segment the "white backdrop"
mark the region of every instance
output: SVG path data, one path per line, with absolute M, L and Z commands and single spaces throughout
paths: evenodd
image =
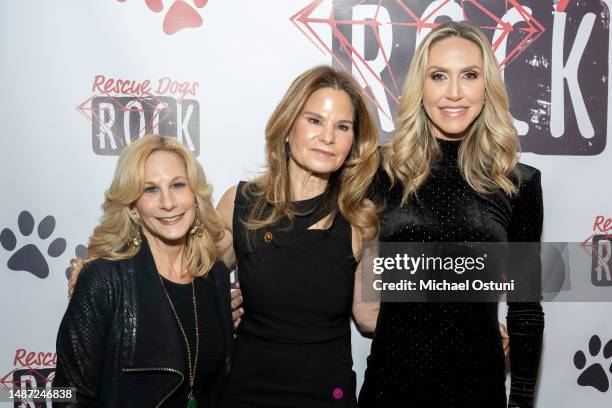
M 338 40 L 329 24 L 292 23 L 291 17 L 310 4 L 314 8 L 310 17 L 329 16 L 333 7 L 344 13 L 360 1 L 263 0 L 155 1 L 127 0 L 69 1 L 50 2 L 12 2 L 4 4 L 0 18 L 1 50 L 0 87 L 5 95 L 0 101 L 2 128 L 0 158 L 2 209 L 0 216 L 0 303 L 3 311 L 0 323 L 0 387 L 27 380 L 40 384 L 53 373 L 56 330 L 67 303 L 65 269 L 77 246 L 85 243 L 100 214 L 103 192 L 110 182 L 117 155 L 107 151 L 112 144 L 103 131 L 115 135 L 125 132 L 124 118 L 144 131 L 147 115 L 152 114 L 155 123 L 194 147 L 218 198 L 228 187 L 255 174 L 263 163 L 264 124 L 294 76 L 317 64 L 345 63 L 348 55 L 338 57 Z M 610 178 L 611 149 L 605 146 L 608 135 L 609 103 L 608 79 L 609 15 L 608 4 L 596 0 L 568 1 L 537 0 L 546 6 L 538 11 L 549 18 L 566 19 L 567 33 L 546 25 L 540 43 L 559 42 L 566 52 L 560 63 L 573 54 L 581 71 L 574 82 L 570 61 L 555 68 L 555 55 L 518 56 L 507 69 L 508 75 L 519 75 L 519 64 L 532 66 L 534 75 L 564 75 L 567 84 L 577 84 L 591 119 L 602 113 L 604 120 L 593 120 L 595 137 L 568 125 L 565 131 L 575 133 L 580 142 L 552 151 L 542 134 L 551 134 L 550 124 L 556 105 L 551 105 L 551 84 L 532 87 L 539 107 L 521 119 L 543 133 L 524 136 L 522 161 L 542 169 L 545 204 L 545 241 L 579 242 L 602 230 L 593 229 L 596 217 L 612 218 Z M 537 407 L 610 407 L 612 390 L 577 384 L 578 377 L 594 363 L 600 362 L 605 374 L 593 369 L 588 377 L 606 385 L 612 381 L 611 359 L 605 359 L 600 351 L 588 352 L 589 339 L 596 334 L 604 345 L 612 338 L 611 303 L 546 303 L 545 341 Z M 176 81 L 189 90 L 181 104 L 181 86 L 175 83 L 176 91 L 160 89 L 162 95 L 181 106 L 178 117 L 172 108 L 156 112 L 141 100 L 146 120 L 137 122 L 138 113 L 124 114 L 130 100 L 139 100 L 128 88 L 105 91 L 100 78 L 151 83 L 152 94 L 157 95 L 158 85 Z M 356 56 L 360 48 L 366 63 L 379 61 L 377 54 L 368 56 L 375 44 L 357 24 L 349 32 Z M 353 330 L 354 366 L 361 384 L 370 342 Z M 582 124 L 575 90 L 560 85 L 567 105 L 556 114 Z M 439 12 L 451 14 L 462 1 L 390 1 L 407 5 L 427 3 Z M 408 40 L 386 31 L 383 23 L 378 30 L 390 50 Z M 587 367 L 580 369 L 574 365 L 573 355 L 581 349 L 587 356 Z M 507 84 L 514 100 L 525 91 L 517 81 Z M 377 19 L 373 8 L 353 12 L 361 18 Z M 115 106 L 114 114 L 91 110 L 96 102 L 107 108 Z M 590 18 L 605 35 L 589 35 Z M 476 2 L 494 8 L 506 3 L 502 0 Z M 371 82 L 369 89 L 374 101 L 383 96 Z M 588 41 L 584 55 L 574 37 Z M 359 58 L 354 58 L 353 72 L 359 77 Z M 574 136 L 563 135 L 551 141 L 560 143 Z M 409 61 L 397 68 L 403 78 Z M 511 1 L 517 9 L 531 1 Z M 380 15 L 395 17 L 383 7 Z M 380 111 L 383 128 L 390 126 Z M 172 22 L 181 21 L 193 27 L 183 27 Z M 597 46 L 604 50 L 590 58 Z M 593 6 L 597 11 L 580 11 Z

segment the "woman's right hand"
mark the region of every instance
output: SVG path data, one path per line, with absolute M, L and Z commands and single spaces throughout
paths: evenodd
M 240 288 L 239 283 L 236 283 L 236 289 L 232 290 L 231 295 L 231 300 L 232 318 L 234 329 L 238 327 L 241 321 L 241 317 L 242 317 L 244 313 L 244 309 L 240 306 L 243 304 L 243 300 Z

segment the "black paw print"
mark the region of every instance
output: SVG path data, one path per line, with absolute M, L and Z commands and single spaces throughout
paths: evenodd
M 87 254 L 87 247 L 81 244 L 80 244 L 75 247 L 75 258 L 77 258 L 82 260 L 86 258 Z M 71 265 L 66 268 L 65 273 L 67 279 L 70 280 L 72 273 L 72 267 Z
M 578 378 L 577 383 L 582 386 L 590 386 L 601 392 L 606 392 L 609 388 L 609 383 L 608 376 L 601 364 L 596 362 L 591 364 L 585 369 L 587 362 L 587 358 L 584 352 L 580 350 L 574 354 L 574 364 L 578 370 L 583 370 L 581 374 Z M 601 352 L 601 340 L 597 335 L 593 335 L 589 342 L 589 353 L 591 357 L 595 357 Z M 603 356 L 606 360 L 612 357 L 612 338 L 603 349 Z M 612 373 L 612 363 L 609 368 L 609 372 Z
M 7 265 L 9 269 L 16 271 L 27 271 L 39 278 L 46 278 L 49 274 L 49 266 L 42 251 L 35 245 L 31 244 L 27 244 L 15 251 L 9 259 Z M 32 234 L 35 224 L 32 215 L 27 211 L 23 211 L 19 214 L 18 221 L 19 232 L 24 236 L 28 236 Z M 42 240 L 49 238 L 55 229 L 55 218 L 49 215 L 42 219 L 37 228 L 38 237 Z M 5 250 L 10 251 L 14 251 L 17 246 L 17 239 L 14 232 L 7 227 L 0 232 L 0 243 Z M 66 249 L 66 240 L 63 238 L 55 238 L 49 245 L 46 252 L 50 256 L 55 258 L 61 255 Z

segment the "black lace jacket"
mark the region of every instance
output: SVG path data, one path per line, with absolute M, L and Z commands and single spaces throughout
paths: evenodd
M 140 251 L 133 258 L 117 261 L 111 261 L 99 259 L 87 264 L 80 274 L 71 300 L 60 325 L 57 340 L 57 366 L 53 387 L 74 387 L 76 391 L 76 403 L 58 404 L 53 406 L 155 407 L 161 405 L 189 376 L 185 373 L 181 339 L 177 332 L 175 319 L 168 307 L 149 248 L 145 240 Z M 217 308 L 223 329 L 225 349 L 225 363 L 211 386 L 209 403 L 213 404 L 229 371 L 233 338 L 231 318 L 229 274 L 224 265 L 218 261 L 211 269 L 206 278 L 214 280 Z M 146 341 L 147 347 L 138 347 Z

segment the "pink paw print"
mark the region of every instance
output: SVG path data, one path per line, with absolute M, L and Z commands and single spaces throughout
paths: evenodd
M 184 0 L 174 0 L 172 4 L 166 13 L 163 23 L 163 29 L 164 33 L 171 35 L 185 28 L 195 28 L 201 26 L 203 23 L 203 19 L 194 7 L 190 5 Z M 145 0 L 145 3 L 150 10 L 156 13 L 162 12 L 164 9 L 164 2 L 161 0 Z M 192 2 L 196 8 L 202 8 L 207 4 L 208 0 L 192 0 Z M 117 0 L 124 3 L 127 0 Z

